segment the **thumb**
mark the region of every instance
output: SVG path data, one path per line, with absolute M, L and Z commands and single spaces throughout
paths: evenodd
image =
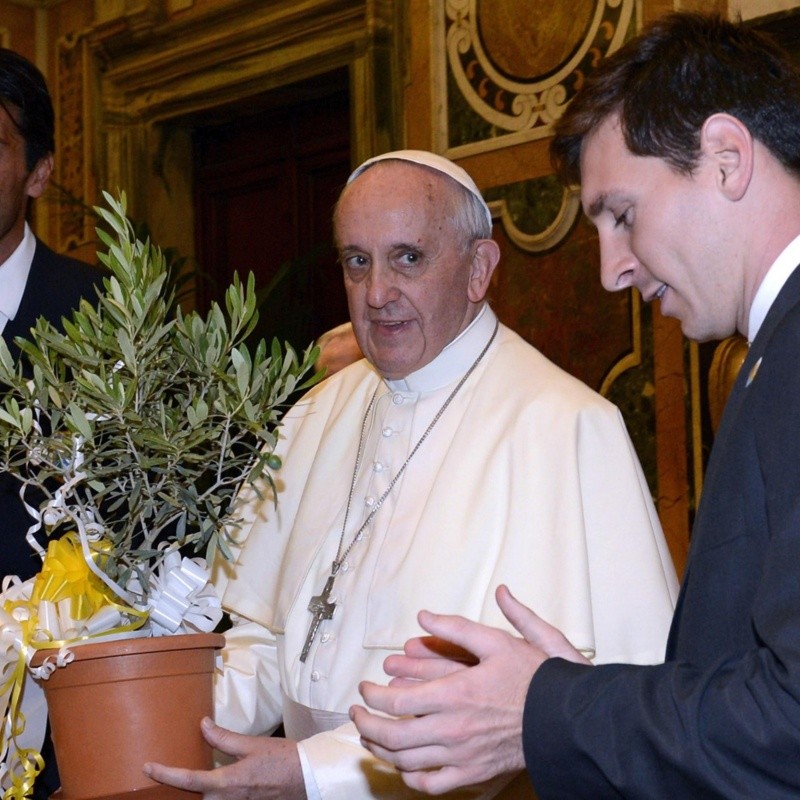
M 250 751 L 253 737 L 242 735 L 218 725 L 209 717 L 204 717 L 201 721 L 201 731 L 205 740 L 209 745 L 225 754 L 240 759 L 247 755 Z
M 528 643 L 541 650 L 550 657 L 560 657 L 576 663 L 591 664 L 591 662 L 570 643 L 560 630 L 550 625 L 530 609 L 518 601 L 511 593 L 507 586 L 501 584 L 496 591 L 496 600 L 503 614 Z
M 542 648 L 542 636 L 548 632 L 557 630 L 550 626 L 534 612 L 515 598 L 506 585 L 500 585 L 496 591 L 496 600 L 505 617 L 522 636 L 529 642 Z
M 457 646 L 480 660 L 488 657 L 496 652 L 498 647 L 506 640 L 509 634 L 502 630 L 469 620 L 463 617 L 455 615 L 441 615 L 421 610 L 418 615 L 418 620 L 422 628 L 436 637 Z

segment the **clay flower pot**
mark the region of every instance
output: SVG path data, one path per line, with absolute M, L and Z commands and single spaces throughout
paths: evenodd
M 47 680 L 41 681 L 46 697 L 62 786 L 55 799 L 120 798 L 134 792 L 136 800 L 172 800 L 200 796 L 155 783 L 142 773 L 143 763 L 151 761 L 201 770 L 213 767 L 212 750 L 201 737 L 200 720 L 213 714 L 213 675 L 217 650 L 225 644 L 223 635 L 198 633 L 150 638 L 137 638 L 72 646 L 75 659 L 66 666 L 55 670 Z M 35 667 L 54 651 L 41 651 L 33 658 Z

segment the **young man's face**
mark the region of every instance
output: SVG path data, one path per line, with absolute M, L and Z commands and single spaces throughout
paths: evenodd
M 585 140 L 581 157 L 581 197 L 584 210 L 598 229 L 601 253 L 601 280 L 606 290 L 615 291 L 633 286 L 638 289 L 645 301 L 659 299 L 663 315 L 679 318 L 684 335 L 699 341 L 724 338 L 734 332 L 743 315 L 742 289 L 733 260 L 726 256 L 725 243 L 728 238 L 724 224 L 724 201 L 717 190 L 713 165 L 703 160 L 691 176 L 680 174 L 660 158 L 635 156 L 626 147 L 617 116 L 611 116 Z
M 50 156 L 44 158 L 29 172 L 26 165 L 25 142 L 14 122 L 4 108 L 0 105 L 0 265 L 6 260 L 22 240 L 26 210 L 29 197 L 38 197 L 44 190 L 53 164 Z

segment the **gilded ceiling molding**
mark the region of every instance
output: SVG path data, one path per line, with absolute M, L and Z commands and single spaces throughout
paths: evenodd
M 154 25 L 166 19 L 167 9 L 164 0 L 95 0 L 95 29 L 104 24 L 121 22 L 127 29 L 147 31 L 152 29 Z
M 154 120 L 210 108 L 222 102 L 230 102 L 343 65 L 363 54 L 368 44 L 363 0 L 298 0 L 292 3 L 264 3 L 259 0 L 220 5 L 190 20 L 165 18 L 167 0 L 148 0 L 122 16 L 99 18 L 90 36 L 93 47 L 105 65 L 102 78 L 103 104 L 141 119 Z
M 355 160 L 396 146 L 402 127 L 402 78 L 396 42 L 404 30 L 403 5 L 389 0 L 296 0 L 279 3 L 250 0 L 215 3 L 192 15 L 170 13 L 185 0 L 96 0 L 97 16 L 87 37 L 97 65 L 103 140 L 97 142 L 101 185 L 129 187 L 129 207 L 142 216 L 148 202 L 147 187 L 141 176 L 149 175 L 164 125 L 196 117 L 229 104 L 242 103 L 265 92 L 344 67 L 349 67 L 353 110 L 353 150 Z
M 566 104 L 580 87 L 585 76 L 600 59 L 620 46 L 629 32 L 634 17 L 635 0 L 576 0 L 570 3 L 531 4 L 523 17 L 516 0 L 444 0 L 440 14 L 437 40 L 443 43 L 439 57 L 438 93 L 443 99 L 440 150 L 455 158 L 547 136 Z
M 22 7 L 36 9 L 42 9 L 44 10 L 52 8 L 65 2 L 68 0 L 5 0 L 10 4 Z

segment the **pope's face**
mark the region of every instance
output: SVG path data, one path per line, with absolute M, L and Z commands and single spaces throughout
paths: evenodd
M 581 194 L 584 210 L 597 227 L 601 253 L 601 279 L 605 288 L 611 292 L 635 286 L 645 301 L 659 300 L 663 315 L 679 318 L 684 335 L 699 341 L 725 338 L 742 324 L 746 313 L 736 254 L 727 247 L 731 239 L 729 208 L 717 188 L 714 166 L 703 158 L 691 176 L 678 173 L 661 158 L 634 155 L 627 148 L 616 116 L 606 119 L 584 142 L 581 160 Z
M 43 159 L 29 172 L 26 165 L 25 142 L 13 121 L 4 108 L 0 105 L 0 265 L 6 260 L 22 240 L 28 198 L 39 196 L 44 189 L 50 173 L 52 162 L 49 156 Z
M 335 220 L 335 235 L 343 269 L 350 315 L 357 341 L 365 356 L 385 378 L 400 379 L 430 363 L 474 318 L 478 308 L 470 299 L 470 275 L 475 245 L 466 243 L 453 223 L 458 187 L 447 177 L 406 161 L 374 164 L 346 188 L 338 204 Z

